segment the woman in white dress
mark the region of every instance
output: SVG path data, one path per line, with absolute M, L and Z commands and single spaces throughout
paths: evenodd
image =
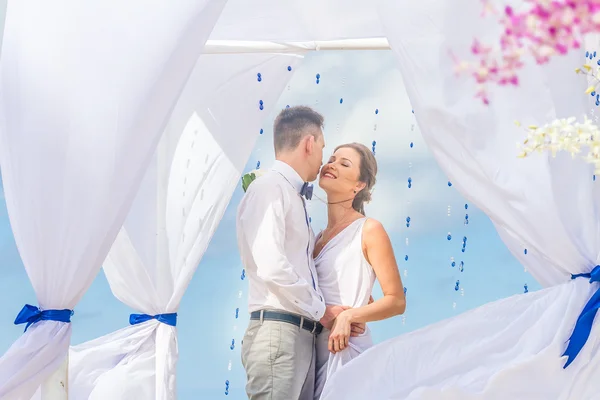
M 328 225 L 318 236 L 315 244 L 314 255 L 319 284 L 327 305 L 339 306 L 332 311 L 339 313 L 331 325 L 326 327 L 318 337 L 317 344 L 315 399 L 319 399 L 327 379 L 340 367 L 373 345 L 368 327 L 360 336 L 351 336 L 351 324 L 383 320 L 403 313 L 406 305 L 403 287 L 390 240 L 381 223 L 364 216 L 364 202 L 369 202 L 377 171 L 377 165 L 374 155 L 366 146 L 356 143 L 339 145 L 320 172 L 319 185 L 327 194 L 328 214 Z M 379 280 L 384 296 L 376 301 L 369 302 L 375 278 Z

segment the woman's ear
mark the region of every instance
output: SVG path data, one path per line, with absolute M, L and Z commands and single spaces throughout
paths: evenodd
M 366 183 L 362 182 L 358 182 L 358 183 L 354 190 L 355 190 L 355 193 L 357 193 L 364 189 L 366 187 Z

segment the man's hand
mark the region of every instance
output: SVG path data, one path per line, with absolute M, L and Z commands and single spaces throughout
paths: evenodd
M 341 312 L 347 309 L 352 308 L 348 306 L 326 305 L 326 310 L 323 316 L 320 321 L 324 328 L 331 330 L 333 326 L 334 321 Z

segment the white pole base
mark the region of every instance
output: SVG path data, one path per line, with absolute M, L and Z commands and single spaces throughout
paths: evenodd
M 68 400 L 68 354 L 64 361 L 60 366 L 41 386 L 41 400 Z

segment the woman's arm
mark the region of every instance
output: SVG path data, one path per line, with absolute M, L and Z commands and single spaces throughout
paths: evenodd
M 383 226 L 377 221 L 368 218 L 363 229 L 363 249 L 366 258 L 372 266 L 383 292 L 383 297 L 363 307 L 348 309 L 341 312 L 336 319 L 330 335 L 329 350 L 335 353 L 343 349 L 347 346 L 350 333 L 350 324 L 355 323 L 364 323 L 386 319 L 404 313 L 406 306 L 406 302 L 402 283 L 393 251 L 391 242 Z

